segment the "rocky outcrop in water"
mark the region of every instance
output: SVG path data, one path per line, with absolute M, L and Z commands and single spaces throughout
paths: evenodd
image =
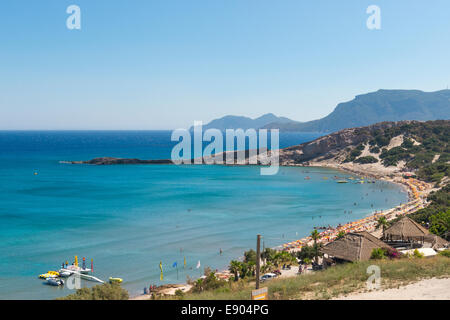
M 154 160 L 147 160 L 135 159 L 123 158 L 103 157 L 99 157 L 101 158 L 97 158 L 87 161 L 72 161 L 69 163 L 74 164 L 79 164 L 102 165 L 115 165 L 122 164 L 120 165 L 129 164 L 173 164 L 171 160 L 170 159 Z

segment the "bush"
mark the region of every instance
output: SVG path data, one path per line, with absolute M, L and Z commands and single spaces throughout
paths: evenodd
M 387 250 L 386 255 L 391 259 L 396 259 L 401 258 L 401 254 L 402 255 L 397 249 L 389 249 L 391 250 Z
M 128 292 L 119 285 L 121 284 L 114 283 L 110 284 L 106 282 L 105 284 L 97 285 L 91 288 L 84 288 L 78 289 L 75 293 L 59 299 L 60 300 L 128 300 L 129 296 Z
M 375 248 L 374 250 L 373 248 L 370 259 L 380 260 L 381 259 L 385 259 L 387 256 L 387 251 L 385 249 L 381 248 Z
M 439 255 L 450 258 L 450 249 L 446 249 L 446 250 L 441 251 L 440 250 Z
M 207 290 L 212 290 L 225 286 L 227 282 L 223 280 L 217 278 L 214 272 L 209 272 L 209 274 L 204 278 L 196 279 L 198 280 L 194 282 L 194 285 L 192 289 L 191 288 L 192 292 L 201 292 Z
M 378 161 L 379 160 L 372 156 L 364 156 L 366 157 L 361 157 L 353 161 L 356 163 L 364 164 L 377 163 Z
M 416 248 L 413 253 L 413 257 L 418 258 L 423 258 L 424 256 L 424 254 L 419 252 Z
M 411 139 L 405 138 L 402 144 L 401 143 L 401 147 L 408 149 L 414 147 L 414 143 Z
M 375 137 L 375 141 L 378 146 L 380 147 L 384 147 L 388 145 L 389 145 L 391 138 L 387 136 L 381 135 L 379 135 Z
M 357 147 L 351 151 L 345 160 L 345 162 L 349 162 L 354 161 L 357 157 L 361 155 L 362 151 L 359 147 Z
M 381 150 L 380 149 L 378 146 L 374 146 L 372 147 L 368 150 L 372 153 L 376 154 L 380 153 Z
M 180 300 L 184 298 L 185 294 L 181 289 L 177 289 L 175 292 L 175 296 L 179 299 L 180 299 Z

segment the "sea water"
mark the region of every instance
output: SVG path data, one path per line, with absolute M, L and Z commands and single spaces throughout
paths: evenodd
M 245 250 L 255 247 L 257 234 L 261 234 L 264 247 L 274 247 L 308 235 L 315 226 L 334 226 L 364 217 L 376 210 L 384 210 L 406 202 L 408 196 L 399 186 L 379 181 L 372 184 L 337 184 L 333 176 L 349 177 L 349 174 L 325 168 L 281 167 L 277 176 L 261 176 L 257 166 L 129 165 L 97 166 L 64 164 L 59 161 L 84 160 L 104 156 L 156 159 L 169 158 L 172 146 L 169 131 L 67 132 L 0 132 L 0 299 L 51 299 L 73 293 L 68 287 L 57 288 L 48 286 L 38 279 L 39 274 L 58 269 L 66 260 L 72 263 L 75 255 L 86 258 L 88 268 L 93 258 L 95 276 L 106 281 L 110 276 L 124 278 L 123 286 L 133 295 L 141 293 L 146 286 L 185 282 L 187 276 L 194 278 L 201 275 L 205 266 L 220 270 L 226 268 L 230 260 L 239 258 Z M 314 139 L 320 134 L 280 134 L 280 147 L 286 147 Z M 160 280 L 160 261 L 163 267 L 163 281 Z M 82 281 L 82 286 L 92 286 L 91 282 Z

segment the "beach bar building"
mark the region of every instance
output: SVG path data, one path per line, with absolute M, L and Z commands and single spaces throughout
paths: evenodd
M 392 249 L 390 246 L 367 232 L 363 231 L 364 232 L 348 233 L 339 239 L 329 243 L 322 248 L 321 251 L 324 255 L 324 262 L 328 262 L 332 261 L 337 262 L 343 262 L 366 261 L 370 259 L 373 250 L 379 248 Z
M 401 246 L 408 246 L 412 248 L 417 247 L 415 248 L 422 247 L 425 242 L 426 238 L 429 238 L 430 234 L 427 229 L 408 217 L 405 217 L 395 223 L 390 227 L 384 231 L 383 240 L 391 245 L 396 247 Z

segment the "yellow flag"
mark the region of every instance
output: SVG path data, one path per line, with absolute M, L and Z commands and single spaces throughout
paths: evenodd
M 186 266 L 186 258 L 184 256 L 184 269 Z
M 160 276 L 160 280 L 163 281 L 163 274 L 162 261 L 160 261 L 160 265 L 159 265 L 161 273 Z

